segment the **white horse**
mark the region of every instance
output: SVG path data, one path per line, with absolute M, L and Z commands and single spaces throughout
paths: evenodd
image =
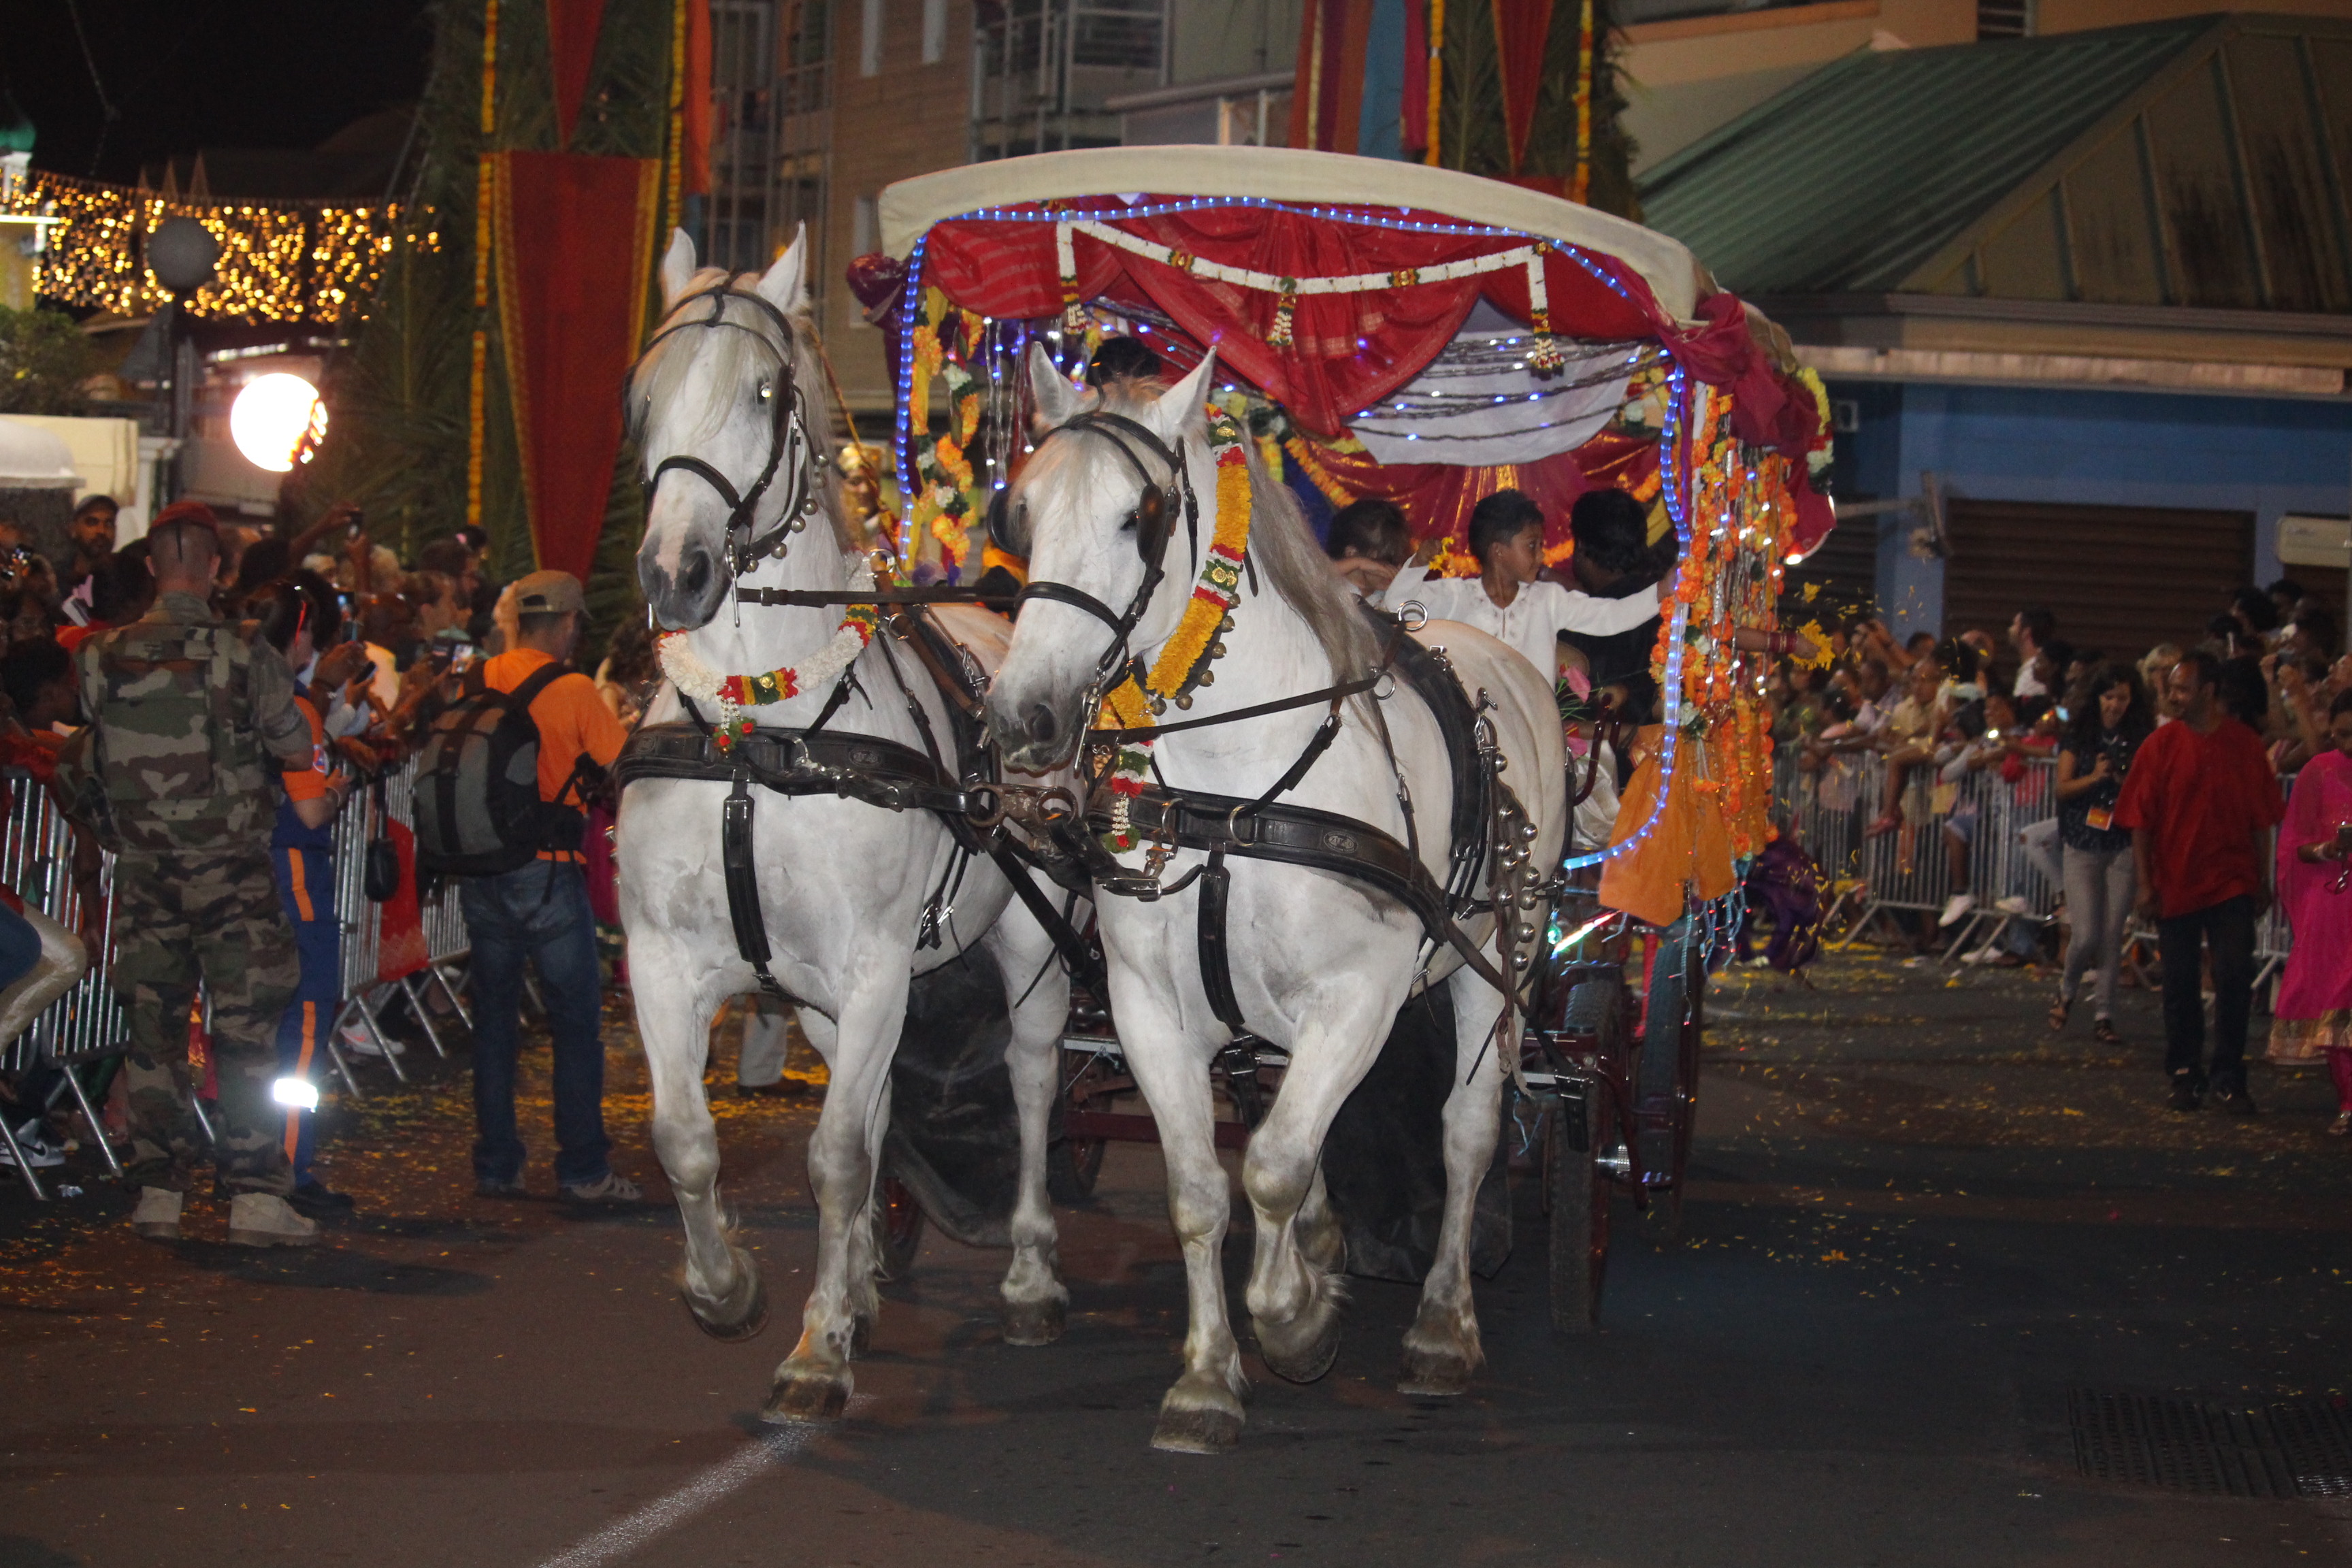
M 1343 1241 L 1321 1180 L 1319 1152 L 1336 1111 L 1369 1069 L 1423 972 L 1423 928 L 1399 902 L 1342 875 L 1262 860 L 1231 861 L 1228 948 L 1233 992 L 1250 1030 L 1290 1053 L 1279 1096 L 1250 1142 L 1242 1174 L 1255 1219 L 1255 1256 L 1245 1299 L 1266 1364 L 1294 1382 L 1320 1377 L 1337 1352 Z M 1122 1049 L 1156 1119 L 1169 1169 L 1171 1215 L 1186 1258 L 1192 1312 L 1183 1373 L 1162 1401 L 1154 1447 L 1211 1452 L 1238 1441 L 1247 1385 L 1228 1317 L 1219 1257 L 1229 1217 L 1228 1184 L 1213 1147 L 1209 1065 L 1231 1033 L 1213 1012 L 1198 962 L 1198 886 L 1153 901 L 1099 895 L 1096 905 Z M 1196 721 L 1362 678 L 1381 659 L 1375 633 L 1321 556 L 1295 504 L 1253 458 L 1249 563 L 1213 683 L 1161 721 Z M 1501 995 L 1442 945 L 1426 973 L 1452 985 L 1458 1060 L 1444 1119 L 1447 1193 L 1434 1261 L 1403 1351 L 1405 1391 L 1459 1394 L 1483 1359 L 1468 1268 L 1472 1204 L 1497 1138 L 1501 1074 L 1493 1050 Z M 1112 611 L 1131 604 L 1146 580 L 1136 521 L 1144 472 L 1164 484 L 1168 467 L 1146 444 L 1099 425 L 1047 436 L 1019 478 L 1010 513 L 1029 534 L 1032 583 L 1069 586 Z M 1444 879 L 1453 787 L 1442 731 L 1420 698 L 1386 682 L 1349 704 L 1336 740 L 1282 802 L 1336 813 L 1418 845 L 1432 876 Z M 1029 602 L 991 690 L 989 721 L 1011 765 L 1060 764 L 1080 745 L 1113 629 L 1103 614 L 1049 594 Z M 1422 639 L 1444 647 L 1473 701 L 1485 692 L 1502 752 L 1536 832 L 1527 847 L 1537 868 L 1557 864 L 1564 817 L 1562 740 L 1549 683 L 1518 655 L 1469 627 L 1432 622 Z M 1255 798 L 1285 775 L 1328 710 L 1322 702 L 1160 739 L 1153 763 L 1171 789 Z M 1213 357 L 1166 393 L 1078 393 L 1038 352 L 1030 369 L 1040 419 L 1057 431 L 1078 414 L 1104 412 L 1138 423 L 1181 454 L 1210 534 L 1217 483 L 1203 416 Z M 1133 626 L 1131 648 L 1148 666 L 1175 631 L 1192 593 L 1186 530 L 1171 506 L 1168 574 Z M 1171 885 L 1202 858 L 1187 850 L 1164 866 Z M 1469 928 L 1493 959 L 1491 916 Z
M 890 1105 L 888 1076 L 908 1005 L 909 980 L 979 943 L 998 961 L 1013 1011 L 1008 1062 L 1021 1121 L 1020 1193 L 1010 1227 L 1014 1257 L 1002 1287 L 1004 1335 L 1013 1343 L 1045 1344 L 1062 1332 L 1067 1292 L 1056 1277 L 1056 1233 L 1046 1194 L 1046 1137 L 1069 987 L 1050 938 L 986 857 L 969 864 L 947 910 L 938 906 L 955 846 L 939 817 L 825 795 L 788 795 L 751 787 L 759 894 L 775 981 L 795 1000 L 803 1029 L 830 1068 L 830 1083 L 807 1159 L 821 1217 L 816 1264 L 799 1343 L 778 1369 L 764 1415 L 771 1420 L 829 1419 L 843 1412 L 853 1385 L 848 1362 L 877 1313 L 877 1172 Z M 630 377 L 627 407 L 654 487 L 637 573 L 659 625 L 686 630 L 694 669 L 740 675 L 838 665 L 843 609 L 730 604 L 745 588 L 846 590 L 860 568 L 822 451 L 828 421 L 808 320 L 801 239 L 761 277 L 696 269 L 692 242 L 677 234 L 664 261 L 665 327 Z M 723 999 L 756 987 L 755 971 L 740 956 L 722 873 L 721 820 L 728 783 L 639 777 L 623 793 L 616 854 L 629 970 L 655 1099 L 654 1143 L 680 1206 L 687 1239 L 681 1293 L 699 1326 L 720 1339 L 748 1338 L 764 1321 L 764 1289 L 718 1194 L 719 1154 L 703 1085 L 710 1021 Z M 947 709 L 909 651 L 880 633 L 846 667 L 853 682 L 824 729 L 925 748 L 899 675 L 954 769 Z M 841 684 L 827 675 L 787 700 L 741 710 L 760 725 L 810 727 Z M 984 668 L 1002 656 L 1007 628 L 998 616 L 958 608 L 941 616 Z M 747 536 L 784 544 L 738 575 L 730 520 Z M 653 703 L 648 723 L 687 717 L 674 682 Z M 919 946 L 927 906 L 940 941 Z

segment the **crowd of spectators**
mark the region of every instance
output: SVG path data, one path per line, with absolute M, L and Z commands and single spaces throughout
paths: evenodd
M 1884 784 L 1864 831 L 1874 837 L 1936 824 L 1951 893 L 1937 919 L 1921 918 L 1912 937 L 1923 952 L 1940 944 L 1988 894 L 1971 885 L 1979 792 L 1958 787 L 1972 773 L 1992 772 L 2019 785 L 2032 764 L 2048 763 L 2056 812 L 2020 835 L 2023 850 L 2063 894 L 2053 922 L 2008 921 L 1969 961 L 2013 967 L 2030 963 L 2041 942 L 2057 947 L 2060 981 L 2048 1022 L 2061 1032 L 2088 988 L 2099 1043 L 2122 1045 L 2113 1010 L 2128 928 L 2135 915 L 2151 929 L 2163 964 L 2168 1057 L 2175 1106 L 2194 1110 L 2210 1090 L 2231 1110 L 2251 1110 L 2242 1068 L 2257 923 L 2273 901 L 2272 835 L 2296 775 L 2336 777 L 2352 726 L 2352 661 L 2340 644 L 2336 610 L 2291 580 L 2235 591 L 2200 640 L 2120 650 L 2075 646 L 2049 608 L 2022 608 L 1999 639 L 1983 630 L 1899 639 L 1867 614 L 1838 624 L 1823 658 L 1774 668 L 1767 682 L 1779 753 L 1802 773 L 1817 773 L 1857 754 L 1884 759 Z M 2340 1001 L 2331 1026 L 2288 1031 L 2333 1053 L 2344 1107 L 2336 1128 L 2352 1131 L 2352 1058 L 2326 1043 L 2345 1034 Z M 2344 856 L 2330 841 L 2281 846 L 2280 865 L 2300 851 L 2310 865 Z M 1994 889 L 2001 913 L 2028 914 L 2023 896 Z M 2205 989 L 2213 993 L 2211 1056 L 2205 1057 Z M 2297 941 L 2297 965 L 2322 963 Z
M 295 533 L 222 521 L 212 610 L 285 657 L 315 740 L 314 765 L 284 772 L 270 857 L 302 962 L 302 986 L 280 1032 L 280 1064 L 289 1074 L 315 1078 L 341 994 L 330 850 L 335 819 L 368 781 L 401 765 L 422 742 L 433 715 L 455 698 L 468 669 L 496 672 L 500 658 L 530 648 L 537 616 L 485 567 L 486 535 L 470 528 L 423 544 L 407 560 L 371 536 L 359 509 L 339 504 Z M 0 520 L 0 766 L 19 772 L 68 806 L 58 785 L 59 752 L 88 715 L 77 691 L 76 652 L 88 639 L 142 619 L 158 599 L 147 539 L 118 542 L 116 502 L 94 494 L 78 507 L 70 526 L 71 553 L 61 572 Z M 0 1142 L 0 1163 L 60 1163 L 63 1125 L 42 1112 L 63 1104 L 54 1068 L 0 1080 L 0 1106 L 17 1147 Z M 644 628 L 629 627 L 595 669 L 594 689 L 616 734 L 649 698 L 655 671 Z M 18 1031 L 34 1016 L 8 1004 L 37 984 L 44 999 L 56 990 L 37 942 L 0 940 L 0 1012 Z M 77 826 L 74 873 L 84 893 L 74 973 L 104 942 L 97 846 Z M 307 1215 L 328 1217 L 349 1205 L 311 1173 L 308 1118 L 289 1111 L 288 1152 L 295 1163 L 294 1205 Z M 573 1187 L 608 1184 L 599 1135 L 560 1176 Z M 337 1041 L 345 1054 L 365 1057 L 403 1049 L 392 1036 L 354 1024 Z M 520 1160 L 509 1129 L 499 1152 L 509 1165 Z M 501 1183 L 519 1191 L 519 1170 L 500 1168 Z M 566 1104 L 574 1123 L 593 1112 Z

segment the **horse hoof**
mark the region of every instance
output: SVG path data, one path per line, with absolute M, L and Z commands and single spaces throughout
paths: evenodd
M 779 1374 L 760 1416 L 763 1422 L 778 1425 L 829 1423 L 839 1420 L 845 1412 L 850 1391 L 847 1378 L 819 1373 Z
M 1150 1446 L 1160 1451 L 1207 1455 L 1223 1453 L 1237 1446 L 1244 1425 L 1240 1415 L 1217 1408 L 1162 1408 Z
M 1340 1318 L 1337 1310 L 1325 1310 L 1321 1327 L 1311 1340 L 1302 1344 L 1284 1343 L 1280 1332 L 1271 1337 L 1264 1325 L 1256 1325 L 1260 1353 L 1269 1370 L 1288 1382 L 1304 1384 L 1318 1381 L 1328 1373 L 1335 1363 L 1341 1338 Z
M 1001 1310 L 1002 1329 L 1005 1343 L 1017 1346 L 1042 1346 L 1053 1343 L 1064 1335 L 1066 1322 L 1066 1303 L 1058 1296 L 1026 1301 L 1003 1300 Z
M 763 1281 L 755 1274 L 751 1277 L 750 1302 L 739 1310 L 727 1301 L 717 1303 L 708 1313 L 691 1294 L 681 1288 L 679 1294 L 698 1328 L 705 1334 L 724 1343 L 749 1340 L 762 1331 L 767 1320 L 767 1302 Z
M 1408 1348 L 1405 1352 L 1403 1374 L 1398 1385 L 1399 1393 L 1413 1396 L 1457 1396 L 1468 1391 L 1474 1369 L 1468 1360 L 1456 1352 L 1423 1351 Z

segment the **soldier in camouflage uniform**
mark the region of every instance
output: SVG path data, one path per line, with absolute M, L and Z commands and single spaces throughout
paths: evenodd
M 246 1246 L 309 1245 L 318 1228 L 284 1201 L 292 1181 L 271 1088 L 278 1071 L 275 1033 L 299 982 L 299 957 L 276 890 L 268 848 L 274 811 L 269 773 L 310 760 L 311 732 L 293 700 L 293 677 L 279 653 L 215 615 L 207 596 L 219 554 L 218 525 L 208 507 L 184 501 L 160 513 L 149 533 L 159 601 L 142 621 L 89 638 L 77 652 L 77 677 L 93 742 L 80 764 L 79 794 L 117 852 L 114 984 L 130 1016 L 129 1093 L 133 1178 L 142 1188 L 132 1227 L 149 1239 L 177 1239 L 183 1199 L 205 1145 L 190 1108 L 189 1016 L 200 975 L 209 994 L 219 1110 L 214 1123 L 215 1164 L 233 1194 L 228 1239 Z

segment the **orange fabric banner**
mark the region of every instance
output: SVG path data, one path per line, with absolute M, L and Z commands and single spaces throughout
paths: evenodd
M 661 161 L 517 151 L 498 153 L 496 244 L 499 318 L 529 522 L 539 567 L 567 571 L 586 583 L 604 523 L 623 430 L 618 388 L 641 341 L 663 184 Z

